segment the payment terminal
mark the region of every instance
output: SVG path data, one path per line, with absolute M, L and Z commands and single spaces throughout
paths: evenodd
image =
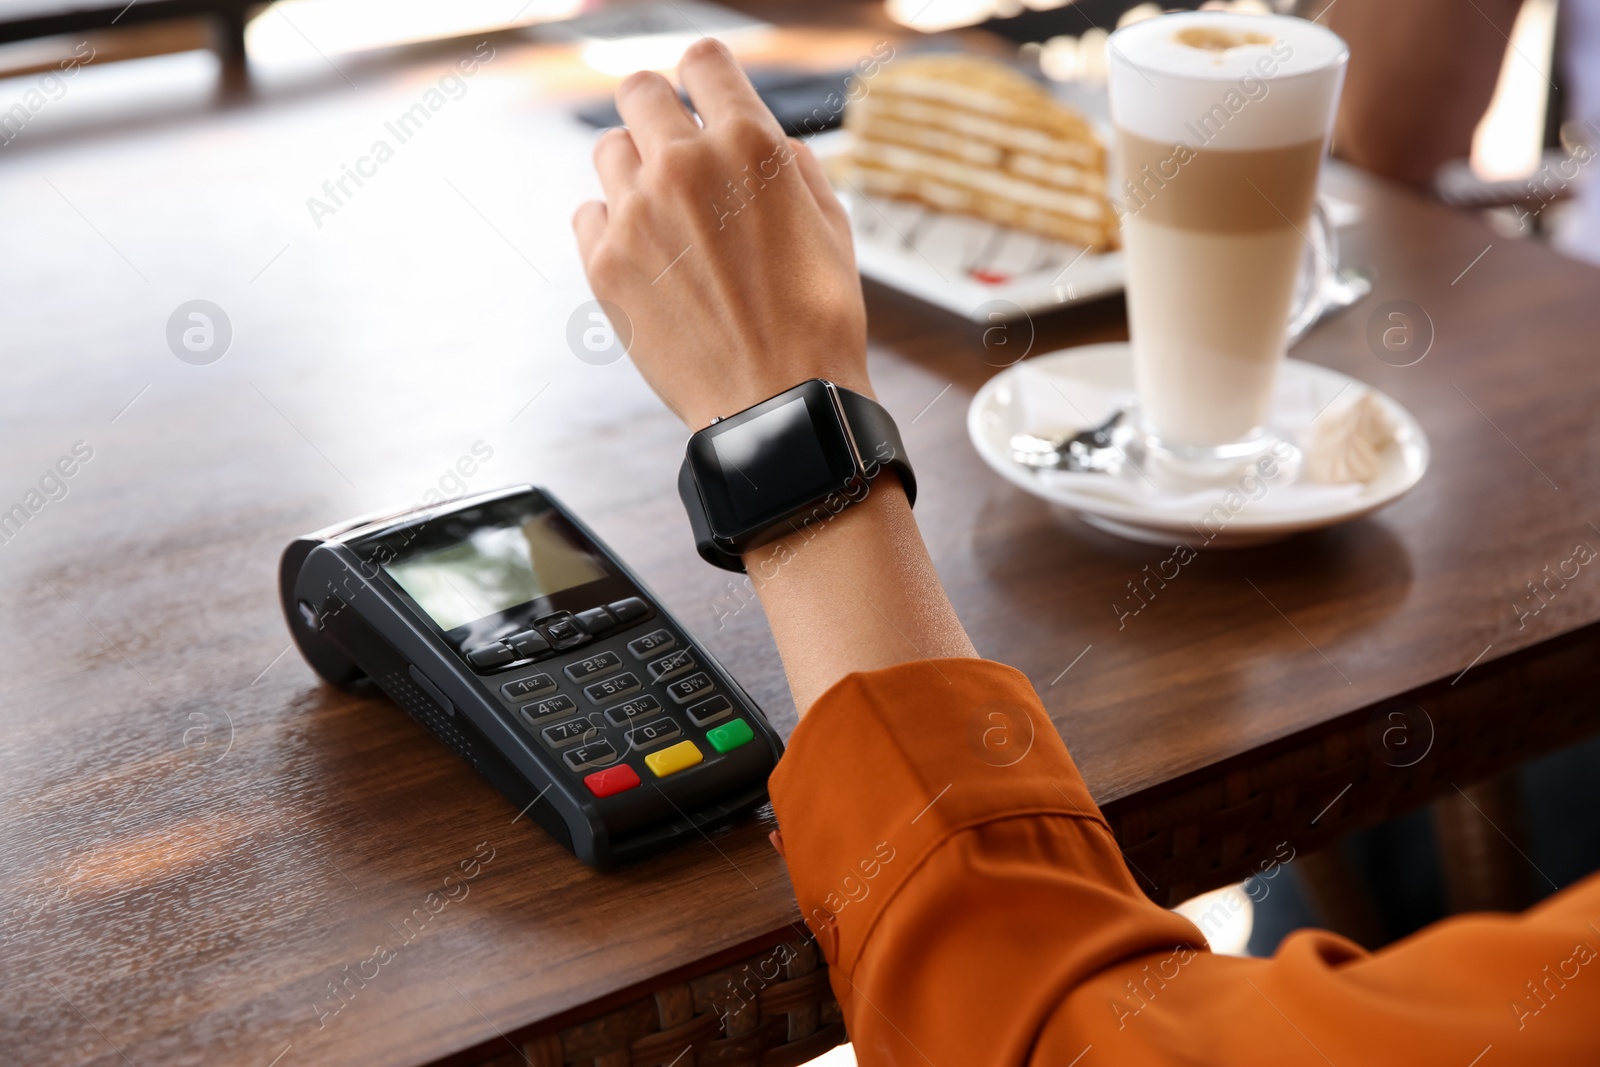
M 740 686 L 602 541 L 544 489 L 521 486 L 382 516 L 367 516 L 294 540 L 281 558 L 280 591 L 290 631 L 307 662 L 329 683 L 348 688 L 373 684 L 477 770 L 515 805 L 587 864 L 605 868 L 647 857 L 733 821 L 766 800 L 766 781 L 783 749 L 780 739 Z

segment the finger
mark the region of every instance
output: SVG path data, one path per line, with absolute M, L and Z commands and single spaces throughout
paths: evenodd
M 807 145 L 791 137 L 789 143 L 795 156 L 795 163 L 807 187 L 823 213 L 834 226 L 848 232 L 848 215 L 830 183 L 822 165 Z
M 726 46 L 713 38 L 702 38 L 688 49 L 678 67 L 679 78 L 706 127 L 710 129 L 740 117 L 754 119 L 772 130 L 775 138 L 780 135 L 777 123 Z
M 608 219 L 608 210 L 605 202 L 594 200 L 583 202 L 576 210 L 572 222 L 576 236 L 581 258 L 587 270 L 593 253 L 605 231 Z
M 615 94 L 619 113 L 641 158 L 647 158 L 668 141 L 692 135 L 699 129 L 668 81 L 658 73 L 640 70 L 622 81 Z
M 628 130 L 619 127 L 608 130 L 598 139 L 593 153 L 594 165 L 608 201 L 615 202 L 632 187 L 641 165 L 639 153 Z

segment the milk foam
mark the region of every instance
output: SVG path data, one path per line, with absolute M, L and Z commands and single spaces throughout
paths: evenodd
M 1111 111 L 1116 126 L 1149 140 L 1201 149 L 1237 150 L 1282 147 L 1327 137 L 1348 60 L 1348 47 L 1335 33 L 1317 24 L 1293 17 L 1244 15 L 1216 12 L 1194 12 L 1153 17 L 1114 32 L 1109 43 Z M 1181 43 L 1180 35 L 1192 36 L 1197 31 L 1213 31 L 1243 40 L 1266 38 L 1271 43 L 1247 43 L 1221 51 Z

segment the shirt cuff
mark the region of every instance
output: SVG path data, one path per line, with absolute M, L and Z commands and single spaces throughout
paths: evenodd
M 846 676 L 823 695 L 796 728 L 768 786 L 781 831 L 778 837 L 804 919 L 831 965 L 850 975 L 879 915 L 930 854 L 953 834 L 996 820 L 1031 815 L 1070 816 L 1096 823 L 1110 842 L 1110 832 L 1029 681 L 1016 669 L 982 659 L 939 659 Z

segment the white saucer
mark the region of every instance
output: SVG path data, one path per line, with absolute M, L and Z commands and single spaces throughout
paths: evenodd
M 1044 372 L 1081 396 L 1132 395 L 1134 385 L 1130 347 L 1126 342 L 1084 346 L 1038 356 L 998 373 L 977 392 L 968 411 L 968 433 L 977 451 L 989 466 L 1020 488 L 1078 514 L 1083 521 L 1115 535 L 1142 542 L 1172 545 L 1180 541 L 1197 548 L 1237 548 L 1278 540 L 1299 532 L 1329 526 L 1365 516 L 1399 498 L 1419 481 L 1429 464 L 1430 448 L 1420 424 L 1403 406 L 1384 394 L 1330 368 L 1288 359 L 1279 374 L 1275 414 L 1287 396 L 1319 413 L 1352 386 L 1368 390 L 1392 422 L 1395 440 L 1382 451 L 1380 472 L 1370 481 L 1318 496 L 1316 486 L 1279 494 L 1270 507 L 1243 505 L 1218 523 L 1215 508 L 1227 490 L 1201 495 L 1204 499 L 1149 497 L 1098 481 L 1113 475 L 1082 475 L 1058 480 L 1012 460 L 1009 440 L 1016 432 L 1065 429 L 1025 425 L 1026 410 L 1018 378 Z M 1110 411 L 1082 410 L 1086 428 Z M 1295 434 L 1269 418 L 1271 427 L 1289 438 Z

